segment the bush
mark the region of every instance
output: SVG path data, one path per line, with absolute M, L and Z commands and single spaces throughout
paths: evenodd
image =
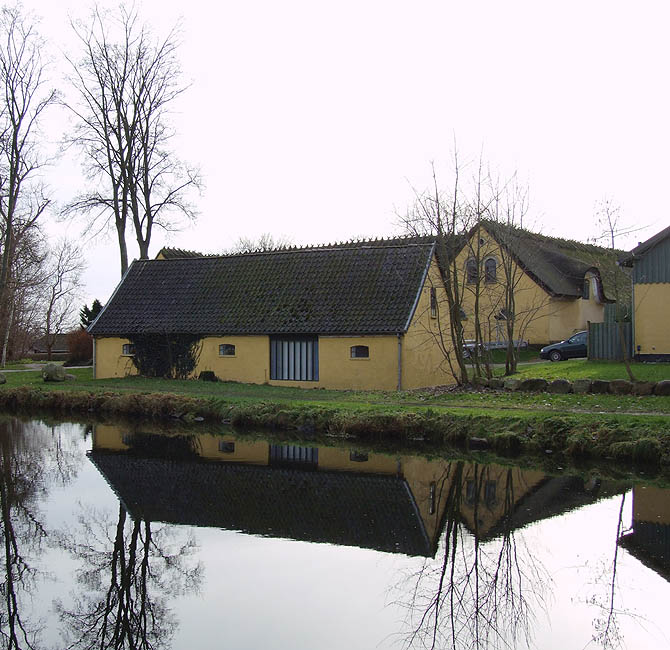
M 86 364 L 92 359 L 93 353 L 93 337 L 84 330 L 78 329 L 67 334 L 67 342 L 69 355 L 65 363 L 67 366 L 74 365 Z

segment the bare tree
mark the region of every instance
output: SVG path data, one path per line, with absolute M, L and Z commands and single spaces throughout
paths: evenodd
M 0 101 L 0 228 L 2 235 L 2 251 L 0 257 L 0 324 L 6 342 L 13 318 L 14 310 L 12 270 L 16 268 L 18 255 L 24 250 L 23 239 L 38 227 L 38 220 L 46 210 L 50 202 L 41 185 L 37 172 L 46 162 L 39 148 L 39 123 L 46 109 L 56 101 L 56 91 L 48 85 L 45 75 L 45 66 L 40 54 L 43 44 L 30 19 L 22 14 L 20 5 L 0 8 L 0 87 L 2 94 Z
M 90 510 L 82 513 L 78 529 L 58 537 L 59 546 L 67 550 L 81 563 L 76 575 L 81 587 L 72 605 L 67 608 L 61 600 L 55 604 L 65 628 L 69 648 L 109 648 L 134 650 L 168 648 L 177 626 L 173 613 L 168 606 L 169 599 L 178 594 L 199 589 L 203 568 L 193 557 L 196 547 L 194 537 L 181 535 L 174 527 L 155 525 L 149 520 L 139 517 L 132 519 L 120 503 L 116 523 L 104 513 Z
M 637 230 L 633 228 L 622 227 L 620 209 L 609 199 L 603 199 L 597 207 L 598 222 L 604 232 L 599 239 L 605 239 L 613 252 L 617 250 L 615 244 L 617 236 L 626 235 Z M 629 312 L 621 305 L 621 291 L 619 275 L 615 273 L 613 277 L 613 285 L 618 336 L 625 368 L 630 381 L 636 381 L 631 365 L 630 352 L 625 340 L 624 327 L 625 312 Z
M 289 247 L 292 243 L 291 239 L 282 235 L 278 236 L 274 236 L 270 233 L 263 233 L 256 239 L 249 237 L 239 237 L 228 252 L 232 254 L 256 252 L 264 252 Z
M 175 214 L 191 219 L 195 218 L 195 209 L 188 199 L 189 190 L 200 188 L 201 181 L 198 171 L 180 161 L 170 148 L 175 132 L 169 124 L 169 110 L 185 87 L 181 82 L 181 70 L 176 55 L 179 43 L 175 28 L 162 40 L 155 40 L 146 24 L 142 24 L 135 9 L 122 6 L 115 15 L 95 9 L 88 23 L 73 22 L 72 27 L 84 52 L 79 60 L 70 59 L 73 71 L 71 80 L 80 101 L 69 106 L 76 117 L 77 127 L 71 141 L 79 146 L 86 156 L 85 169 L 94 186 L 66 207 L 65 214 L 82 213 L 90 217 L 89 229 L 104 228 L 113 223 L 118 241 L 122 275 L 128 268 L 126 229 L 130 222 L 142 259 L 148 259 L 153 228 L 176 229 Z
M 405 214 L 400 216 L 400 220 L 407 233 L 413 236 L 430 236 L 436 238 L 436 254 L 438 258 L 442 286 L 444 286 L 444 300 L 436 306 L 437 331 L 426 332 L 428 336 L 435 339 L 446 361 L 451 373 L 459 384 L 468 383 L 468 364 L 464 352 L 464 331 L 462 301 L 464 288 L 463 275 L 458 268 L 456 257 L 462 241 L 462 233 L 468 222 L 468 208 L 462 197 L 460 182 L 460 169 L 458 155 L 454 153 L 453 184 L 447 192 L 440 188 L 434 164 L 432 168 L 432 187 L 430 191 L 422 192 L 415 192 L 415 203 Z
M 51 254 L 47 267 L 44 291 L 44 336 L 48 359 L 51 359 L 52 351 L 57 335 L 63 334 L 72 327 L 76 321 L 77 313 L 74 307 L 80 286 L 80 277 L 83 267 L 83 259 L 81 251 L 70 242 L 62 240 Z

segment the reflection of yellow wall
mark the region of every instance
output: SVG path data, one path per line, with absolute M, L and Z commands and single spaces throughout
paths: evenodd
M 461 508 L 461 513 L 470 529 L 477 532 L 478 536 L 486 536 L 491 529 L 506 515 L 511 514 L 509 508 L 513 509 L 520 500 L 546 478 L 546 474 L 536 470 L 526 470 L 516 467 L 506 467 L 493 464 L 489 465 L 467 464 L 463 479 L 463 504 Z M 472 502 L 467 502 L 467 483 L 473 480 L 478 499 Z M 495 483 L 495 488 L 490 490 L 496 494 L 493 499 L 487 499 L 486 482 Z M 506 496 L 514 497 L 512 503 L 506 503 Z M 507 487 L 510 480 L 510 493 L 506 495 Z
M 664 524 L 670 524 L 670 490 L 653 487 L 635 486 L 633 489 L 633 519 L 637 521 Z
M 399 466 L 396 457 L 371 453 L 367 454 L 368 460 L 364 461 L 356 461 L 351 459 L 352 450 L 348 449 L 329 447 L 320 447 L 318 454 L 318 462 L 319 468 L 337 471 L 347 471 L 391 475 L 398 473 Z
M 200 434 L 197 438 L 198 451 L 199 455 L 205 458 L 230 462 L 238 462 L 247 464 L 262 465 L 267 465 L 269 461 L 269 447 L 267 442 L 263 441 L 249 441 L 239 440 L 229 436 L 224 436 L 208 434 Z M 224 451 L 221 443 L 234 442 L 234 449 L 232 452 Z
M 447 497 L 460 462 L 441 459 L 433 460 L 422 457 L 405 455 L 401 456 L 368 453 L 365 461 L 352 460 L 351 449 L 336 447 L 318 447 L 318 470 L 341 471 L 390 476 L 401 476 L 406 480 L 420 514 L 430 541 L 435 544 L 441 531 L 440 527 L 443 522 Z M 460 485 L 461 498 L 459 506 L 461 516 L 469 528 L 483 536 L 507 514 L 505 506 L 512 508 L 547 476 L 540 471 L 464 462 Z M 270 442 L 263 440 L 243 440 L 232 436 L 202 433 L 193 435 L 195 440 L 194 451 L 199 455 L 210 460 L 265 466 L 269 464 Z M 640 491 L 637 487 L 635 494 L 635 507 L 636 519 L 656 521 L 658 512 L 663 512 L 661 522 L 670 521 L 670 499 L 666 490 L 650 489 Z M 129 448 L 123 441 L 127 433 L 116 425 L 95 425 L 93 437 L 93 450 L 103 449 L 123 451 Z M 474 481 L 478 488 L 478 500 L 468 501 L 468 481 Z M 225 442 L 234 442 L 234 451 L 225 451 Z M 486 490 L 486 482 L 495 482 L 494 489 Z M 506 493 L 508 478 L 512 481 L 510 492 Z M 512 502 L 506 503 L 506 497 L 514 497 Z
M 515 264 L 512 275 L 515 288 L 516 338 L 522 338 L 533 345 L 566 339 L 577 331 L 586 329 L 588 321 L 599 322 L 604 321 L 604 305 L 596 297 L 596 284 L 592 273 L 585 274 L 592 284 L 589 299 L 573 298 L 554 298 Z M 461 283 L 464 277 L 467 259 L 479 256 L 481 262 L 490 257 L 495 259 L 498 265 L 496 282 L 481 282 L 479 292 L 479 311 L 484 337 L 489 340 L 506 340 L 505 322 L 496 322 L 495 316 L 504 306 L 504 274 L 501 264 L 504 258 L 499 245 L 488 233 L 474 235 L 469 245 L 462 250 L 457 259 L 457 267 L 463 275 L 458 279 Z M 463 307 L 468 319 L 464 322 L 466 339 L 474 339 L 475 285 L 466 283 L 463 298 Z M 476 248 L 477 237 L 483 239 L 477 255 Z
M 634 309 L 635 353 L 640 354 L 670 354 L 670 336 L 668 332 L 668 324 L 670 320 L 670 283 L 641 283 L 634 286 Z M 636 346 L 640 346 L 639 351 Z
M 398 386 L 398 338 L 395 334 L 374 336 L 319 336 L 319 381 L 287 381 L 270 379 L 270 340 L 268 336 L 239 336 L 207 337 L 203 339 L 194 376 L 205 370 L 213 371 L 221 380 L 249 383 L 268 383 L 274 385 L 310 388 L 395 390 Z M 454 382 L 452 376 L 444 371 L 444 359 L 431 332 L 435 330 L 436 320 L 430 318 L 430 289 L 428 281 L 421 292 L 417 308 L 406 335 L 401 336 L 402 356 L 402 388 L 407 389 Z M 137 374 L 131 357 L 121 355 L 123 345 L 128 339 L 109 337 L 96 339 L 96 354 L 95 377 L 99 379 Z M 369 358 L 351 358 L 351 346 L 364 345 L 369 347 Z M 219 344 L 231 344 L 235 346 L 235 356 L 219 356 Z M 432 283 L 440 283 L 434 259 L 429 275 Z
M 124 434 L 118 426 L 98 424 L 94 426 L 93 441 L 93 445 L 94 449 L 103 449 L 119 451 L 130 448 L 123 442 Z

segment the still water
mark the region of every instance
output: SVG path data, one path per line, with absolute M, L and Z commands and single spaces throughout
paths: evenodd
M 409 454 L 384 454 L 356 448 L 285 444 L 224 433 L 154 433 L 107 425 L 49 424 L 0 418 L 0 492 L 3 538 L 0 620 L 1 648 L 337 649 L 414 648 L 670 648 L 670 626 L 667 607 L 670 591 L 670 490 L 611 480 L 592 471 L 584 476 Z

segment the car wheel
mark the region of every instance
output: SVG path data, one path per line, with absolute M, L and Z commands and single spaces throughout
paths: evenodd
M 561 352 L 557 350 L 553 350 L 549 355 L 550 360 L 553 362 L 561 361 L 563 357 L 562 356 Z

